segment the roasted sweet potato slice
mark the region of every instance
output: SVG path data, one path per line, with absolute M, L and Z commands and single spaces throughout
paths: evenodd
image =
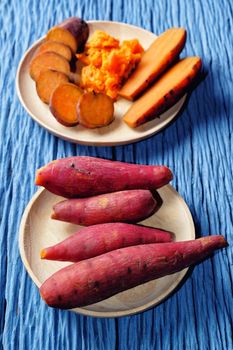
M 49 104 L 50 99 L 53 92 L 60 84 L 68 82 L 69 80 L 67 76 L 64 73 L 50 70 L 46 70 L 41 72 L 37 81 L 36 82 L 36 88 L 38 95 L 43 102 L 47 104 Z
M 66 126 L 74 126 L 78 124 L 78 120 L 77 116 L 76 107 L 79 99 L 83 93 L 82 89 L 75 85 L 71 83 L 65 83 L 58 86 L 54 91 L 51 97 L 50 102 L 50 108 L 51 112 L 58 122 Z
M 77 50 L 77 44 L 76 40 L 72 34 L 67 30 L 63 28 L 56 26 L 55 26 L 48 31 L 46 38 L 46 40 L 54 41 L 62 43 L 68 46 L 72 51 L 74 54 Z
M 144 95 L 134 102 L 123 118 L 126 123 L 131 127 L 136 127 L 156 117 L 165 111 L 177 102 L 179 98 L 185 94 L 190 87 L 193 81 L 197 75 L 201 67 L 201 59 L 198 57 L 189 57 L 179 61 L 163 75 L 161 77 Z
M 36 81 L 39 77 L 40 73 L 44 70 L 48 70 L 49 69 L 61 72 L 67 75 L 68 76 L 70 72 L 70 66 L 68 61 L 63 57 L 53 52 L 45 52 L 35 56 L 32 60 L 30 64 L 29 71 L 31 78 Z
M 43 52 L 54 52 L 62 56 L 69 61 L 71 61 L 72 57 L 72 53 L 70 48 L 68 46 L 61 43 L 49 40 L 44 42 L 39 46 L 39 47 L 36 54 L 39 54 Z
M 89 92 L 85 92 L 81 97 L 78 102 L 77 107 L 77 114 L 79 123 L 84 126 L 88 128 L 93 128 L 105 126 L 109 124 L 113 121 L 114 111 L 114 106 L 113 101 L 110 97 L 105 94 L 101 93 Z
M 143 91 L 176 59 L 183 48 L 185 44 L 186 38 L 186 33 L 185 29 L 181 28 L 170 28 L 159 36 L 145 52 L 142 57 L 140 62 L 135 70 L 123 86 L 119 93 L 119 95 L 127 99 L 132 100 L 134 99 Z
M 47 32 L 46 40 L 50 40 L 62 43 L 70 47 L 74 54 L 78 51 L 81 52 L 88 37 L 89 33 L 89 28 L 86 22 L 81 19 L 77 17 L 72 17 L 67 19 L 58 25 L 49 30 L 48 34 Z

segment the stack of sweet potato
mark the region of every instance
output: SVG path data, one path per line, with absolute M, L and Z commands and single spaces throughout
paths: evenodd
M 42 284 L 40 291 L 42 297 L 49 306 L 66 309 L 95 303 L 115 294 L 151 280 L 179 271 L 186 267 L 198 262 L 217 249 L 228 245 L 223 236 L 211 236 L 184 242 L 172 242 L 173 234 L 159 229 L 151 228 L 133 224 L 153 214 L 160 204 L 155 195 L 155 190 L 169 183 L 172 178 L 172 172 L 166 166 L 148 166 L 124 163 L 89 157 L 71 157 L 54 161 L 38 170 L 36 177 L 36 184 L 44 187 L 53 193 L 68 198 L 54 206 L 53 218 L 87 226 L 57 245 L 43 249 L 41 253 L 41 258 L 54 260 L 69 261 L 74 263 L 55 273 Z

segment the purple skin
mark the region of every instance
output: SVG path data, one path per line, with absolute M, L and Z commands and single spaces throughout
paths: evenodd
M 217 249 L 226 247 L 228 245 L 224 237 L 220 236 L 209 236 L 190 241 L 152 244 L 133 246 L 115 250 L 99 256 L 78 262 L 68 266 L 60 270 L 47 279 L 40 288 L 40 295 L 49 306 L 64 309 L 84 306 L 95 303 L 128 289 L 144 283 L 179 271 L 191 265 L 198 263 L 212 253 Z
M 171 242 L 173 238 L 173 234 L 169 232 L 154 228 L 139 225 L 135 225 L 123 223 L 106 223 L 83 228 L 66 239 L 59 243 L 53 246 L 45 248 L 41 251 L 41 259 L 64 261 L 76 262 L 94 257 L 108 252 L 114 250 L 130 246 L 153 243 L 160 243 Z
M 77 52 L 82 52 L 84 48 L 84 46 L 88 38 L 89 34 L 89 29 L 88 25 L 83 19 L 76 17 L 70 17 L 59 24 L 59 28 L 60 27 L 67 30 L 73 35 L 77 42 L 78 46 Z
M 53 161 L 38 170 L 36 176 L 36 185 L 42 186 L 53 193 L 67 198 L 88 197 L 100 194 L 132 189 L 144 189 L 155 190 L 169 183 L 173 177 L 171 170 L 165 166 L 139 165 L 107 160 L 99 158 L 84 156 L 77 156 L 60 159 Z
M 66 200 L 58 203 L 53 207 L 54 212 L 51 217 L 57 220 L 69 222 L 74 224 L 87 226 L 104 223 L 117 222 L 121 222 L 136 223 L 152 215 L 158 208 L 160 203 L 156 201 L 151 192 L 147 190 L 130 190 L 126 191 L 122 191 L 99 195 L 87 198 L 73 199 Z

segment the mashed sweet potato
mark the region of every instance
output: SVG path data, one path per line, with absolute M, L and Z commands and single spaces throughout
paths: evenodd
M 126 40 L 121 43 L 116 39 L 102 31 L 95 31 L 85 46 L 84 52 L 76 55 L 79 60 L 83 62 L 85 66 L 82 68 L 81 75 L 82 86 L 85 90 L 105 93 L 115 100 L 123 81 L 125 81 L 139 62 L 144 51 L 142 47 L 137 39 L 130 40 Z

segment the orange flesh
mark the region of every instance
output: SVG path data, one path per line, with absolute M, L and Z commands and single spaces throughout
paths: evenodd
M 67 30 L 60 27 L 54 27 L 48 31 L 46 38 L 46 40 L 50 40 L 58 42 L 63 44 L 69 46 L 73 53 L 76 53 L 78 47 L 77 42 L 73 35 Z
M 179 54 L 183 48 L 185 43 L 186 37 L 186 33 L 185 29 L 181 28 L 171 28 L 159 36 L 145 52 L 143 55 L 141 60 L 136 69 L 129 78 L 123 86 L 119 93 L 119 95 L 127 99 L 131 100 L 138 96 L 143 90 L 165 70 L 174 60 Z
M 78 123 L 76 108 L 77 103 L 79 99 L 83 92 L 79 87 L 73 84 L 69 83 L 65 83 L 58 86 L 54 91 L 51 97 L 50 104 L 50 108 L 52 113 L 58 121 L 65 125 L 70 126 L 74 125 Z
M 102 31 L 95 31 L 86 44 L 84 52 L 75 56 L 85 65 L 82 69 L 81 74 L 82 87 L 88 91 L 93 91 L 106 94 L 115 100 L 116 99 L 123 80 L 127 79 L 131 72 L 139 62 L 144 51 L 137 39 L 130 40 L 126 40 L 121 43 L 116 39 Z
M 201 59 L 198 57 L 187 57 L 189 58 L 182 59 L 163 75 L 146 93 L 135 102 L 132 105 L 125 115 L 123 119 L 130 127 L 136 127 L 141 124 L 152 119 L 159 115 L 177 101 L 177 99 L 186 93 L 188 88 L 198 73 L 201 67 Z
M 41 72 L 49 69 L 61 72 L 67 75 L 69 75 L 70 70 L 70 66 L 68 61 L 63 57 L 53 52 L 45 52 L 35 56 L 32 60 L 30 64 L 29 72 L 32 79 L 36 81 L 37 81 Z
M 100 93 L 98 94 L 89 92 L 82 95 L 78 103 L 78 119 L 81 124 L 89 128 L 94 128 L 98 127 L 105 126 L 111 123 L 113 119 L 114 110 L 113 101 L 111 98 L 104 94 Z
M 68 77 L 63 73 L 50 70 L 46 70 L 41 72 L 38 79 L 36 83 L 36 87 L 38 95 L 43 102 L 49 104 L 50 98 L 53 92 L 60 84 L 65 83 L 69 81 Z
M 54 52 L 62 56 L 69 61 L 70 61 L 72 57 L 72 53 L 70 48 L 67 46 L 61 43 L 48 40 L 50 41 L 46 41 L 41 44 L 37 52 L 38 54 L 44 52 Z

